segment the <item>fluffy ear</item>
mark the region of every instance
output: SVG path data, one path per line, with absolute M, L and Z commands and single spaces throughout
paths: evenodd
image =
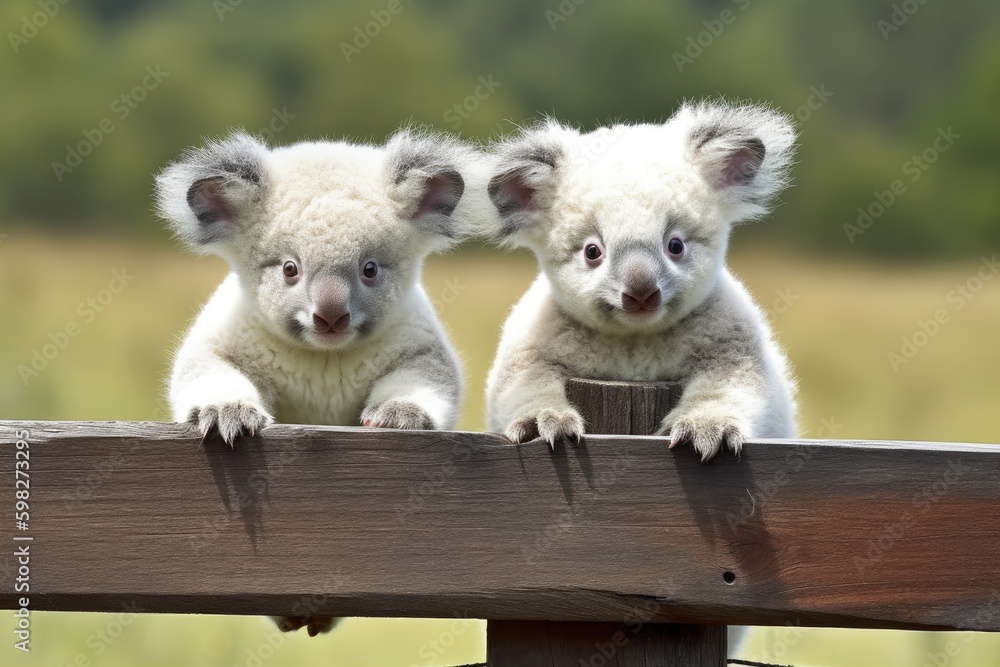
M 684 124 L 690 158 L 700 171 L 708 184 L 733 207 L 734 221 L 757 218 L 767 213 L 772 198 L 788 184 L 788 174 L 794 151 L 795 131 L 789 118 L 765 106 L 753 105 L 731 105 L 724 103 L 703 103 L 696 105 L 684 105 L 671 121 Z
M 422 230 L 446 245 L 460 241 L 467 234 L 453 215 L 465 190 L 465 181 L 460 171 L 471 162 L 472 151 L 458 140 L 439 135 L 402 129 L 391 137 L 386 145 L 389 181 L 402 205 L 406 215 Z
M 495 162 L 493 175 L 488 184 L 488 194 L 500 217 L 501 224 L 495 235 L 500 242 L 514 242 L 519 233 L 531 227 L 538 212 L 544 210 L 547 206 L 557 168 L 564 157 L 563 135 L 567 130 L 554 121 L 550 121 L 522 131 L 518 135 L 495 146 L 493 152 Z
M 190 246 L 199 250 L 226 240 L 239 231 L 241 221 L 254 201 L 258 199 L 266 179 L 267 147 L 258 140 L 238 130 L 225 139 L 207 143 L 205 147 L 190 149 L 156 177 L 157 210 L 181 239 Z

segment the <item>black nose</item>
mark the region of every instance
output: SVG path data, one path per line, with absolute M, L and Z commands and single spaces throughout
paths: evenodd
M 622 292 L 622 305 L 623 309 L 629 312 L 637 312 L 641 310 L 650 311 L 657 309 L 661 303 L 661 292 L 658 288 L 650 287 L 637 289 L 629 288 Z
M 346 313 L 342 314 L 314 313 L 313 318 L 315 331 L 319 333 L 328 333 L 333 332 L 340 333 L 348 331 L 350 321 L 350 314 Z

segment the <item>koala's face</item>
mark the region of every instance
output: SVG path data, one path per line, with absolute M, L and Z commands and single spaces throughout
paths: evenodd
M 726 107 L 686 107 L 665 125 L 616 126 L 584 135 L 551 123 L 499 148 L 497 175 L 490 184 L 490 194 L 503 220 L 498 234 L 505 242 L 533 249 L 553 288 L 553 295 L 563 310 L 590 327 L 610 333 L 648 332 L 667 328 L 696 308 L 711 292 L 723 265 L 731 223 L 762 214 L 767 200 L 780 187 L 790 151 L 792 130 L 781 116 L 759 109 L 734 109 Z
M 206 247 L 227 259 L 239 276 L 243 289 L 270 330 L 294 344 L 316 348 L 339 348 L 364 339 L 404 309 L 402 303 L 418 279 L 421 263 L 428 252 L 457 240 L 460 232 L 451 217 L 465 187 L 454 160 L 461 155 L 457 145 L 401 133 L 384 148 L 336 143 L 304 143 L 272 151 L 242 134 L 194 153 L 168 169 L 158 180 L 161 210 L 184 239 L 199 248 Z

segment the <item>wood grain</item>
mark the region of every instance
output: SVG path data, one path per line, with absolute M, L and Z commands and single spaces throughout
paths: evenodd
M 594 434 L 651 435 L 658 429 L 664 417 L 679 402 L 681 391 L 680 386 L 672 383 L 654 382 L 622 382 L 570 379 L 566 386 L 567 398 L 581 413 L 587 423 L 587 431 Z
M 868 442 L 764 441 L 747 443 L 741 462 L 724 455 L 703 466 L 689 449 L 668 450 L 664 438 L 595 435 L 552 454 L 541 441 L 514 448 L 494 435 L 450 432 L 394 432 L 355 428 L 275 426 L 256 439 L 239 441 L 234 452 L 214 440 L 203 445 L 188 426 L 163 423 L 0 422 L 0 466 L 9 509 L 0 537 L 12 546 L 15 429 L 29 430 L 31 489 L 31 550 L 31 609 L 115 611 L 128 603 L 147 611 L 295 615 L 303 608 L 317 614 L 579 621 L 813 625 L 849 627 L 1000 630 L 1000 448 L 972 445 Z M 0 570 L 14 576 L 13 548 L 0 554 Z M 11 609 L 20 595 L 3 586 L 0 605 Z
M 517 621 L 489 620 L 487 630 L 487 654 L 489 667 L 561 667 L 569 665 L 600 665 L 610 667 L 644 667 L 651 665 L 666 667 L 725 667 L 727 651 L 727 626 L 687 625 L 636 622 L 621 624 L 544 621 Z M 567 396 L 583 417 L 589 433 L 647 435 L 656 431 L 664 417 L 680 398 L 680 386 L 668 383 L 612 382 L 570 379 L 566 386 Z

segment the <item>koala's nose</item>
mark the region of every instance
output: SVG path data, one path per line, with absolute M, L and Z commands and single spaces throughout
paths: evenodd
M 660 306 L 662 298 L 660 289 L 654 286 L 637 286 L 633 287 L 627 287 L 622 293 L 622 305 L 623 309 L 629 312 L 637 312 L 641 310 L 649 311 L 654 310 Z
M 348 330 L 350 323 L 350 317 L 349 300 L 350 290 L 340 279 L 334 276 L 320 276 L 314 279 L 312 286 L 313 304 L 313 321 L 315 331 L 319 333 L 341 333 Z
M 342 333 L 348 330 L 350 322 L 350 313 L 345 313 L 341 315 L 313 313 L 314 329 L 319 333 L 329 333 L 331 332 Z

